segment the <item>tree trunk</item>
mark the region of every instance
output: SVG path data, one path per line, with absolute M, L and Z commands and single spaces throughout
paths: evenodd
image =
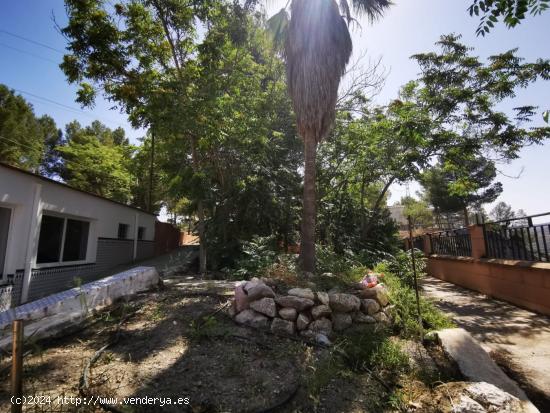
M 314 136 L 304 136 L 304 151 L 305 157 L 304 180 L 303 205 L 303 210 L 301 232 L 301 242 L 300 259 L 303 272 L 309 272 L 313 273 L 315 270 L 315 236 L 316 214 L 316 154 L 317 144 Z
M 202 199 L 197 200 L 198 227 L 199 237 L 199 270 L 200 274 L 204 276 L 206 274 L 207 270 L 206 237 L 205 233 L 204 216 L 204 207 Z M 193 137 L 191 140 L 191 144 L 193 168 L 196 173 L 199 168 L 199 160 L 197 155 L 196 146 L 196 139 Z
M 204 209 L 202 200 L 198 200 L 198 215 L 199 245 L 200 243 L 199 250 L 200 274 L 204 276 L 207 272 L 207 268 L 206 241 L 204 219 Z

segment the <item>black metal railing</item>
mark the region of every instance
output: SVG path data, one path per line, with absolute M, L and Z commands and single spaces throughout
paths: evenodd
M 461 229 L 444 231 L 437 233 L 430 234 L 431 252 L 435 254 L 458 256 L 471 256 L 471 238 L 468 229 L 465 228 Z
M 524 217 L 487 223 L 483 224 L 483 229 L 485 242 L 486 254 L 488 258 L 523 260 L 531 261 L 550 262 L 550 213 L 545 213 Z M 534 219 L 547 222 L 534 224 Z

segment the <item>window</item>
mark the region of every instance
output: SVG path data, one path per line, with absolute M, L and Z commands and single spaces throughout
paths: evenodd
M 138 240 L 143 240 L 145 236 L 145 231 L 146 229 L 147 228 L 139 226 L 141 227 L 138 227 Z
M 43 215 L 40 231 L 37 256 L 37 264 L 82 261 L 86 259 L 87 248 L 89 229 L 89 222 L 48 215 Z
M 119 223 L 118 228 L 118 238 L 121 239 L 126 239 L 127 237 L 129 225 L 125 224 Z
M 70 219 L 68 219 L 66 224 L 65 241 L 63 256 L 63 261 L 65 262 L 86 260 L 87 247 L 89 227 L 89 222 Z

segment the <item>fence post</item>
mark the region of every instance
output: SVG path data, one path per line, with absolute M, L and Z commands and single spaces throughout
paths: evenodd
M 23 320 L 14 320 L 12 326 L 12 357 L 11 380 L 11 393 L 14 398 L 12 402 L 11 411 L 13 413 L 22 413 L 22 374 L 23 352 Z
M 425 255 L 428 256 L 432 254 L 432 252 L 431 247 L 432 249 L 430 235 L 428 234 L 424 234 L 423 237 L 423 250 Z
M 472 257 L 477 259 L 482 258 L 486 256 L 486 249 L 484 236 L 483 225 L 472 225 L 468 227 L 469 235 L 470 233 L 471 245 L 471 251 Z

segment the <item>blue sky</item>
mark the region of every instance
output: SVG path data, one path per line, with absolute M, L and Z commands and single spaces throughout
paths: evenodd
M 474 47 L 477 55 L 483 57 L 517 47 L 520 55 L 530 60 L 550 57 L 550 45 L 548 41 L 550 13 L 531 19 L 511 31 L 500 25 L 484 38 L 474 36 L 478 21 L 467 13 L 468 1 L 456 0 L 395 0 L 395 5 L 382 20 L 373 25 L 361 20 L 362 29 L 353 31 L 355 53 L 359 54 L 366 49 L 370 58 L 381 57 L 383 65 L 390 70 L 384 89 L 377 99 L 382 104 L 395 97 L 401 85 L 417 76 L 418 68 L 408 57 L 415 53 L 433 50 L 435 41 L 444 33 L 461 33 L 466 44 Z M 144 130 L 133 130 L 122 113 L 111 109 L 113 104 L 100 99 L 92 110 L 87 109 L 82 112 L 78 105 L 74 102 L 76 87 L 67 84 L 65 77 L 55 62 L 61 62 L 62 53 L 30 43 L 7 34 L 3 30 L 35 40 L 61 52 L 65 47 L 65 40 L 56 30 L 52 17 L 62 26 L 66 23 L 63 0 L 19 0 L 2 2 L 0 18 L 0 82 L 10 87 L 55 101 L 73 109 L 69 109 L 27 94 L 21 93 L 34 107 L 37 114 L 50 114 L 60 127 L 75 119 L 85 125 L 97 118 L 110 127 L 123 126 L 132 141 L 143 136 Z M 499 199 L 509 203 L 516 209 L 522 208 L 529 214 L 550 211 L 550 192 L 548 188 L 550 180 L 550 142 L 545 145 L 527 148 L 521 151 L 521 158 L 508 165 L 500 166 L 501 172 L 514 177 L 524 170 L 519 179 L 499 176 L 505 190 Z M 503 110 L 522 105 L 531 104 L 540 106 L 541 111 L 550 107 L 550 82 L 540 82 L 528 89 L 520 92 L 514 101 L 503 105 Z M 287 0 L 269 0 L 268 12 L 272 14 L 282 7 Z M 393 186 L 390 203 L 397 201 L 407 190 L 403 187 Z M 408 189 L 413 195 L 418 187 L 412 183 Z M 542 123 L 540 114 L 536 120 Z

